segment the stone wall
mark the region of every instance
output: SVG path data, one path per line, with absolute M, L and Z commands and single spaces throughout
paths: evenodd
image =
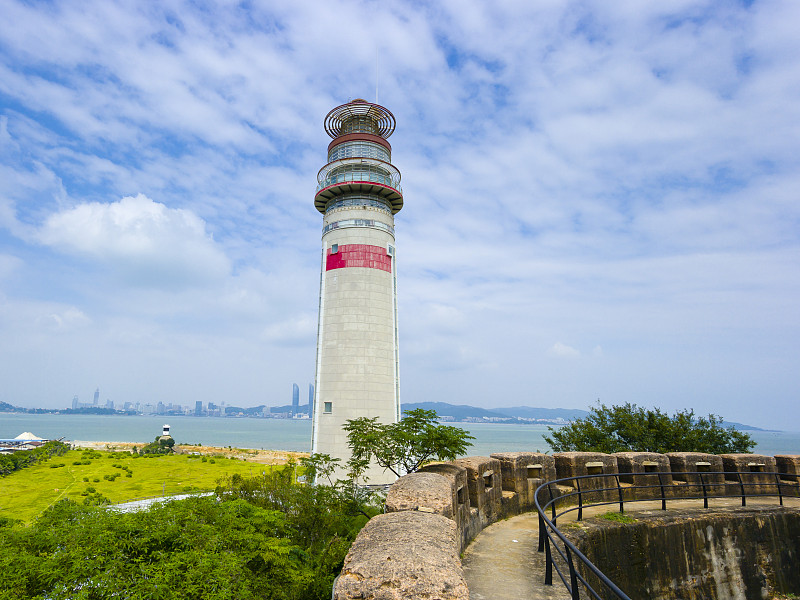
M 800 590 L 800 511 L 776 506 L 741 508 L 689 509 L 677 513 L 637 516 L 636 522 L 624 525 L 601 519 L 583 520 L 581 529 L 568 529 L 566 533 L 591 562 L 632 598 L 647 598 L 653 600 L 671 600 L 675 598 L 700 598 L 710 600 L 740 600 L 785 597 Z M 592 574 L 582 567 L 582 574 L 596 590 L 603 588 Z
M 539 485 L 556 479 L 578 476 L 591 476 L 581 482 L 583 502 L 610 501 L 618 500 L 617 477 L 623 490 L 633 485 L 657 485 L 659 477 L 674 489 L 702 496 L 702 483 L 691 471 L 723 471 L 723 466 L 742 473 L 777 471 L 783 473 L 781 490 L 784 495 L 799 495 L 800 455 L 781 455 L 773 458 L 750 454 L 717 456 L 697 453 L 672 453 L 665 455 L 649 453 L 561 453 L 553 455 L 519 452 L 464 458 L 448 463 L 435 463 L 399 479 L 388 491 L 385 514 L 374 518 L 362 529 L 348 554 L 334 589 L 334 600 L 394 600 L 420 598 L 447 600 L 468 600 L 469 595 L 458 556 L 482 529 L 497 520 L 535 509 L 533 493 Z M 708 494 L 735 494 L 738 480 L 726 482 L 724 475 L 707 475 L 702 480 Z M 552 484 L 548 489 L 554 496 L 570 494 L 577 503 L 577 488 Z M 604 481 L 591 475 L 612 474 L 617 476 Z M 773 491 L 765 477 L 763 482 L 766 491 Z M 660 490 L 653 487 L 653 497 L 660 497 Z M 671 483 L 670 470 L 679 473 Z M 755 493 L 751 484 L 746 490 L 748 494 Z M 745 482 L 755 475 L 743 475 Z

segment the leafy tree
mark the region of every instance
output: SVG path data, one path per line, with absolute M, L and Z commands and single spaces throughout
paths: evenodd
M 548 428 L 550 435 L 543 437 L 555 452 L 574 451 L 589 451 L 609 453 L 625 451 L 635 451 L 665 453 L 670 452 L 701 452 L 713 454 L 751 452 L 756 444 L 748 434 L 738 431 L 732 426 L 724 427 L 722 417 L 711 414 L 707 417 L 696 417 L 691 409 L 679 411 L 670 416 L 659 409 L 646 409 L 633 404 L 627 403 L 620 406 L 607 406 L 603 404 L 593 407 L 587 417 L 574 420 L 569 424 L 558 429 Z
M 364 417 L 348 420 L 344 426 L 352 453 L 352 457 L 348 464 L 351 474 L 355 476 L 361 475 L 370 463 L 374 462 L 398 476 L 414 472 L 427 462 L 433 460 L 452 460 L 465 453 L 474 438 L 461 428 L 437 424 L 437 414 L 434 410 L 415 409 L 407 412 L 399 422 L 389 424 L 379 423 L 377 417 L 370 418 Z
M 291 461 L 283 467 L 266 471 L 259 477 L 244 478 L 236 474 L 217 487 L 217 496 L 222 500 L 241 499 L 261 508 L 278 511 L 284 515 L 287 536 L 307 554 L 307 565 L 314 575 L 308 582 L 308 592 L 323 598 L 329 597 L 334 578 L 340 570 L 346 554 L 357 533 L 371 517 L 382 511 L 374 494 L 342 479 L 330 485 L 306 485 L 298 482 L 295 477 L 297 465 Z M 330 472 L 335 461 L 326 455 L 315 455 L 314 458 L 304 460 L 300 466 L 311 479 L 323 472 Z
M 175 442 L 173 438 L 169 436 L 157 436 L 154 441 L 144 446 L 139 450 L 139 454 L 169 454 L 174 452 L 174 448 Z M 135 455 L 136 449 L 134 446 L 133 452 Z

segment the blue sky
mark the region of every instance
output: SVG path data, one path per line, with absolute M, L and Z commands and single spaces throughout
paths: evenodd
M 98 385 L 103 400 L 193 403 L 198 400 L 250 406 L 290 403 L 292 382 L 307 386 L 314 373 L 321 219 L 312 202 L 328 141 L 321 122 L 329 109 L 360 96 L 372 101 L 377 97 L 397 118 L 392 160 L 402 173 L 405 207 L 397 217 L 402 400 L 408 402 L 436 400 L 490 407 L 516 405 L 586 408 L 598 401 L 694 410 L 765 427 L 792 429 L 800 416 L 800 168 L 800 4 L 793 2 L 383 2 L 20 2 L 0 0 L 0 339 L 0 400 L 24 406 L 66 406 L 75 394 L 87 402 Z

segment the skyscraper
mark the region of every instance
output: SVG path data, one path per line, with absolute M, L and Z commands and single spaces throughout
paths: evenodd
M 319 172 L 314 205 L 323 214 L 322 253 L 316 371 L 316 391 L 313 409 L 312 451 L 347 460 L 350 454 L 343 426 L 347 420 L 359 417 L 378 417 L 383 424 L 397 422 L 400 417 L 399 377 L 394 216 L 403 206 L 400 173 L 391 163 L 391 146 L 387 140 L 394 131 L 396 118 L 382 106 L 358 99 L 330 110 L 324 121 L 325 130 L 333 139 L 328 148 L 328 162 Z M 395 480 L 393 475 L 373 466 L 367 474 L 370 483 L 387 483 Z
M 299 412 L 299 386 L 295 383 L 293 383 L 292 394 L 292 416 L 296 416 Z

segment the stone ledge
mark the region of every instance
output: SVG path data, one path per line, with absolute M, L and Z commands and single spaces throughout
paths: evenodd
M 454 521 L 443 516 L 415 511 L 403 511 L 374 516 L 361 531 L 349 551 L 334 589 L 334 600 L 396 600 L 412 598 L 435 600 L 469 600 L 469 593 L 464 578 L 458 550 L 459 546 L 457 529 Z

